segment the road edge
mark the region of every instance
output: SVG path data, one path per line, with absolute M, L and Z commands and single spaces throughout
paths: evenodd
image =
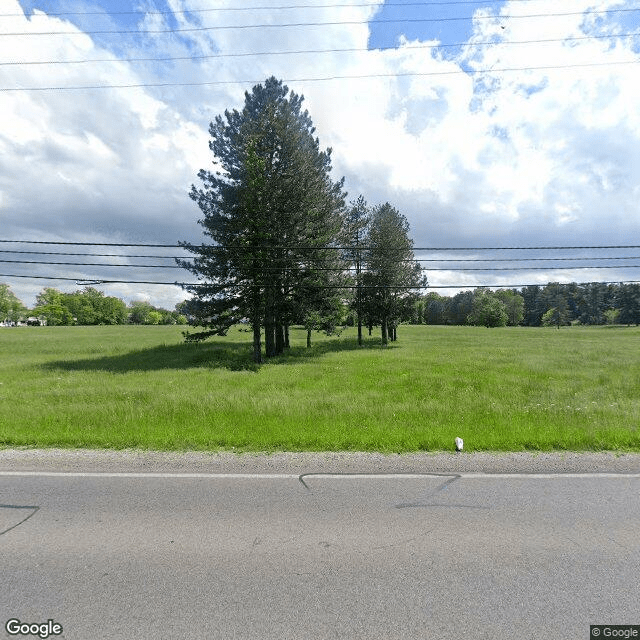
M 13 448 L 0 450 L 0 471 L 38 471 L 158 473 L 255 473 L 259 474 L 306 473 L 484 473 L 504 474 L 640 473 L 640 453 L 630 452 L 481 452 L 468 453 L 434 452 L 403 454 L 388 454 L 365 452 L 286 452 L 264 453 L 202 452 L 198 451 L 168 452 L 137 450 L 48 449 Z

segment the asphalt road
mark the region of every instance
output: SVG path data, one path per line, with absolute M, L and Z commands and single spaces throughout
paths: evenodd
M 132 462 L 111 465 L 70 463 L 43 459 L 39 465 L 15 455 L 12 463 L 0 456 L 0 621 L 3 637 L 38 637 L 9 635 L 3 626 L 8 619 L 40 624 L 50 619 L 64 627 L 59 639 L 90 639 L 331 638 L 382 638 L 589 639 L 589 624 L 640 624 L 640 474 L 633 456 L 615 473 L 533 473 L 529 474 L 400 470 L 380 475 L 346 475 L 267 464 L 268 470 L 240 471 L 246 460 L 208 470 L 201 467 L 171 469 L 171 464 Z

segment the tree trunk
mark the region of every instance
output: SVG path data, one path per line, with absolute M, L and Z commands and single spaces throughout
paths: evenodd
M 309 329 L 307 331 L 307 348 L 310 348 L 311 346 L 311 341 L 312 331 L 313 330 Z
M 267 359 L 276 355 L 274 325 L 270 318 L 265 322 L 265 352 Z
M 356 294 L 357 296 L 357 313 L 358 341 L 358 345 L 362 346 L 363 342 L 362 337 L 362 331 L 361 292 L 359 280 L 360 272 L 360 264 L 358 259 L 357 266 L 356 264 L 358 282 Z
M 383 318 L 381 323 L 381 327 L 382 345 L 384 346 L 388 345 L 388 330 L 387 319 Z
M 289 326 L 290 325 L 286 324 L 284 326 L 284 345 L 285 349 L 289 349 L 290 347 Z
M 266 357 L 269 358 L 276 355 L 275 332 L 275 320 L 273 294 L 272 288 L 268 287 L 267 292 L 265 310 L 265 349 Z
M 253 300 L 252 329 L 253 327 L 253 359 L 255 363 L 262 363 L 261 329 L 260 302 L 259 289 L 258 291 L 257 287 L 254 291 Z
M 258 364 L 262 362 L 261 329 L 259 321 L 258 319 L 257 323 L 254 319 L 253 328 L 253 361 Z
M 283 353 L 284 349 L 284 328 L 280 321 L 276 319 L 275 328 L 275 346 L 276 354 L 279 355 Z

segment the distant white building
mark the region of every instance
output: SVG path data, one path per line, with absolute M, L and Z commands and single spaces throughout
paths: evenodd
M 28 317 L 26 321 L 26 326 L 46 326 L 46 320 L 45 318 L 41 318 L 35 317 L 31 316 L 33 317 Z

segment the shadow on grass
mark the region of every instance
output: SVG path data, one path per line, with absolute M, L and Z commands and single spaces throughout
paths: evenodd
M 252 357 L 252 346 L 250 342 L 228 341 L 224 339 L 219 339 L 214 342 L 192 343 L 181 343 L 173 345 L 161 345 L 149 348 L 130 351 L 120 355 L 72 360 L 61 360 L 48 362 L 42 367 L 51 370 L 78 371 L 103 371 L 115 373 L 124 373 L 136 371 L 152 371 L 166 369 L 188 369 L 197 368 L 226 369 L 232 371 L 258 371 L 262 365 L 254 363 Z M 320 341 L 309 348 L 302 346 L 294 346 L 281 355 L 270 359 L 264 359 L 264 364 L 286 365 L 315 359 L 326 354 L 344 351 L 381 348 L 380 340 L 366 339 L 363 346 L 358 346 L 355 338 L 336 338 Z

